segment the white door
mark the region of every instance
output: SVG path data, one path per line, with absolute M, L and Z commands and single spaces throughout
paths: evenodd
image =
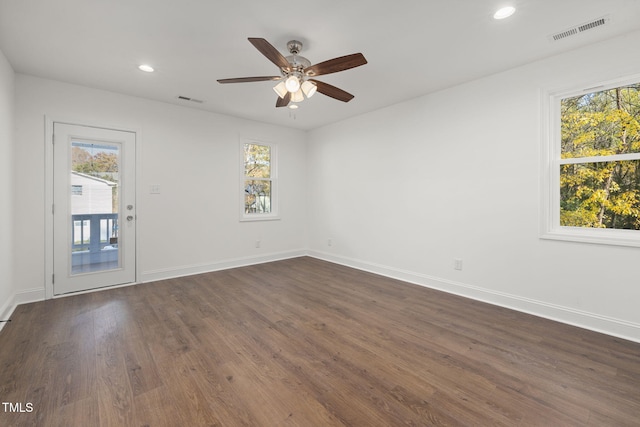
M 135 151 L 136 135 L 132 132 L 54 122 L 53 127 L 53 172 L 54 178 L 53 201 L 53 294 L 57 295 L 134 282 L 136 277 L 135 268 L 136 225 L 135 202 Z

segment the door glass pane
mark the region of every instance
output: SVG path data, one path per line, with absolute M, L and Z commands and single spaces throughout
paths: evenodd
M 116 269 L 121 267 L 121 259 L 118 247 L 119 193 L 120 174 L 119 176 L 120 148 L 119 144 L 72 140 L 71 145 L 71 163 L 69 196 L 70 200 L 71 222 L 71 273 L 76 274 Z

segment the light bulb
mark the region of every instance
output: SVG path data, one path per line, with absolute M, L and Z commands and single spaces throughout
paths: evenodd
M 291 75 L 286 79 L 285 84 L 286 88 L 289 92 L 293 93 L 297 92 L 300 88 L 300 82 L 297 76 L 293 75 Z

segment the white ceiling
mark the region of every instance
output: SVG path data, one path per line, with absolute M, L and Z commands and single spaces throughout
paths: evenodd
M 301 129 L 311 129 L 582 46 L 635 30 L 640 28 L 640 0 L 634 0 L 298 0 L 0 0 L 0 49 L 17 72 Z M 286 108 L 275 108 L 276 96 L 272 90 L 273 82 L 220 85 L 215 79 L 248 76 L 278 75 L 278 69 L 247 41 L 247 37 L 264 37 L 286 56 L 286 42 L 295 38 L 305 43 L 301 54 L 314 63 L 351 53 L 362 52 L 370 63 L 361 67 L 317 78 L 356 95 L 350 103 L 343 103 L 319 94 L 303 102 L 295 113 Z M 606 25 L 557 42 L 550 41 L 550 35 L 604 16 L 611 18 Z M 496 21 L 491 17 L 495 9 L 506 4 L 514 5 L 518 11 L 508 20 Z M 143 62 L 154 66 L 157 71 L 150 75 L 136 68 Z M 202 105 L 178 100 L 178 95 L 204 100 Z

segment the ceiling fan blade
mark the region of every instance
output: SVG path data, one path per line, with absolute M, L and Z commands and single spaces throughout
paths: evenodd
M 308 79 L 316 84 L 318 92 L 333 98 L 344 102 L 348 102 L 355 97 L 354 95 L 327 83 L 313 79 Z
M 276 107 L 285 107 L 289 104 L 291 96 L 291 92 L 287 92 L 284 97 L 284 98 L 279 97 L 277 98 Z
M 367 61 L 361 52 L 355 54 L 347 55 L 322 62 L 308 67 L 303 70 L 306 75 L 311 76 L 316 76 L 328 74 L 346 70 L 367 64 Z
M 217 81 L 222 84 L 231 83 L 241 83 L 250 82 L 269 81 L 273 81 L 282 79 L 282 76 L 260 76 L 258 77 L 244 77 L 238 78 L 218 79 Z
M 290 65 L 286 58 L 272 45 L 266 40 L 262 38 L 248 38 L 249 42 L 257 49 L 268 59 L 281 69 L 285 71 L 290 71 Z

